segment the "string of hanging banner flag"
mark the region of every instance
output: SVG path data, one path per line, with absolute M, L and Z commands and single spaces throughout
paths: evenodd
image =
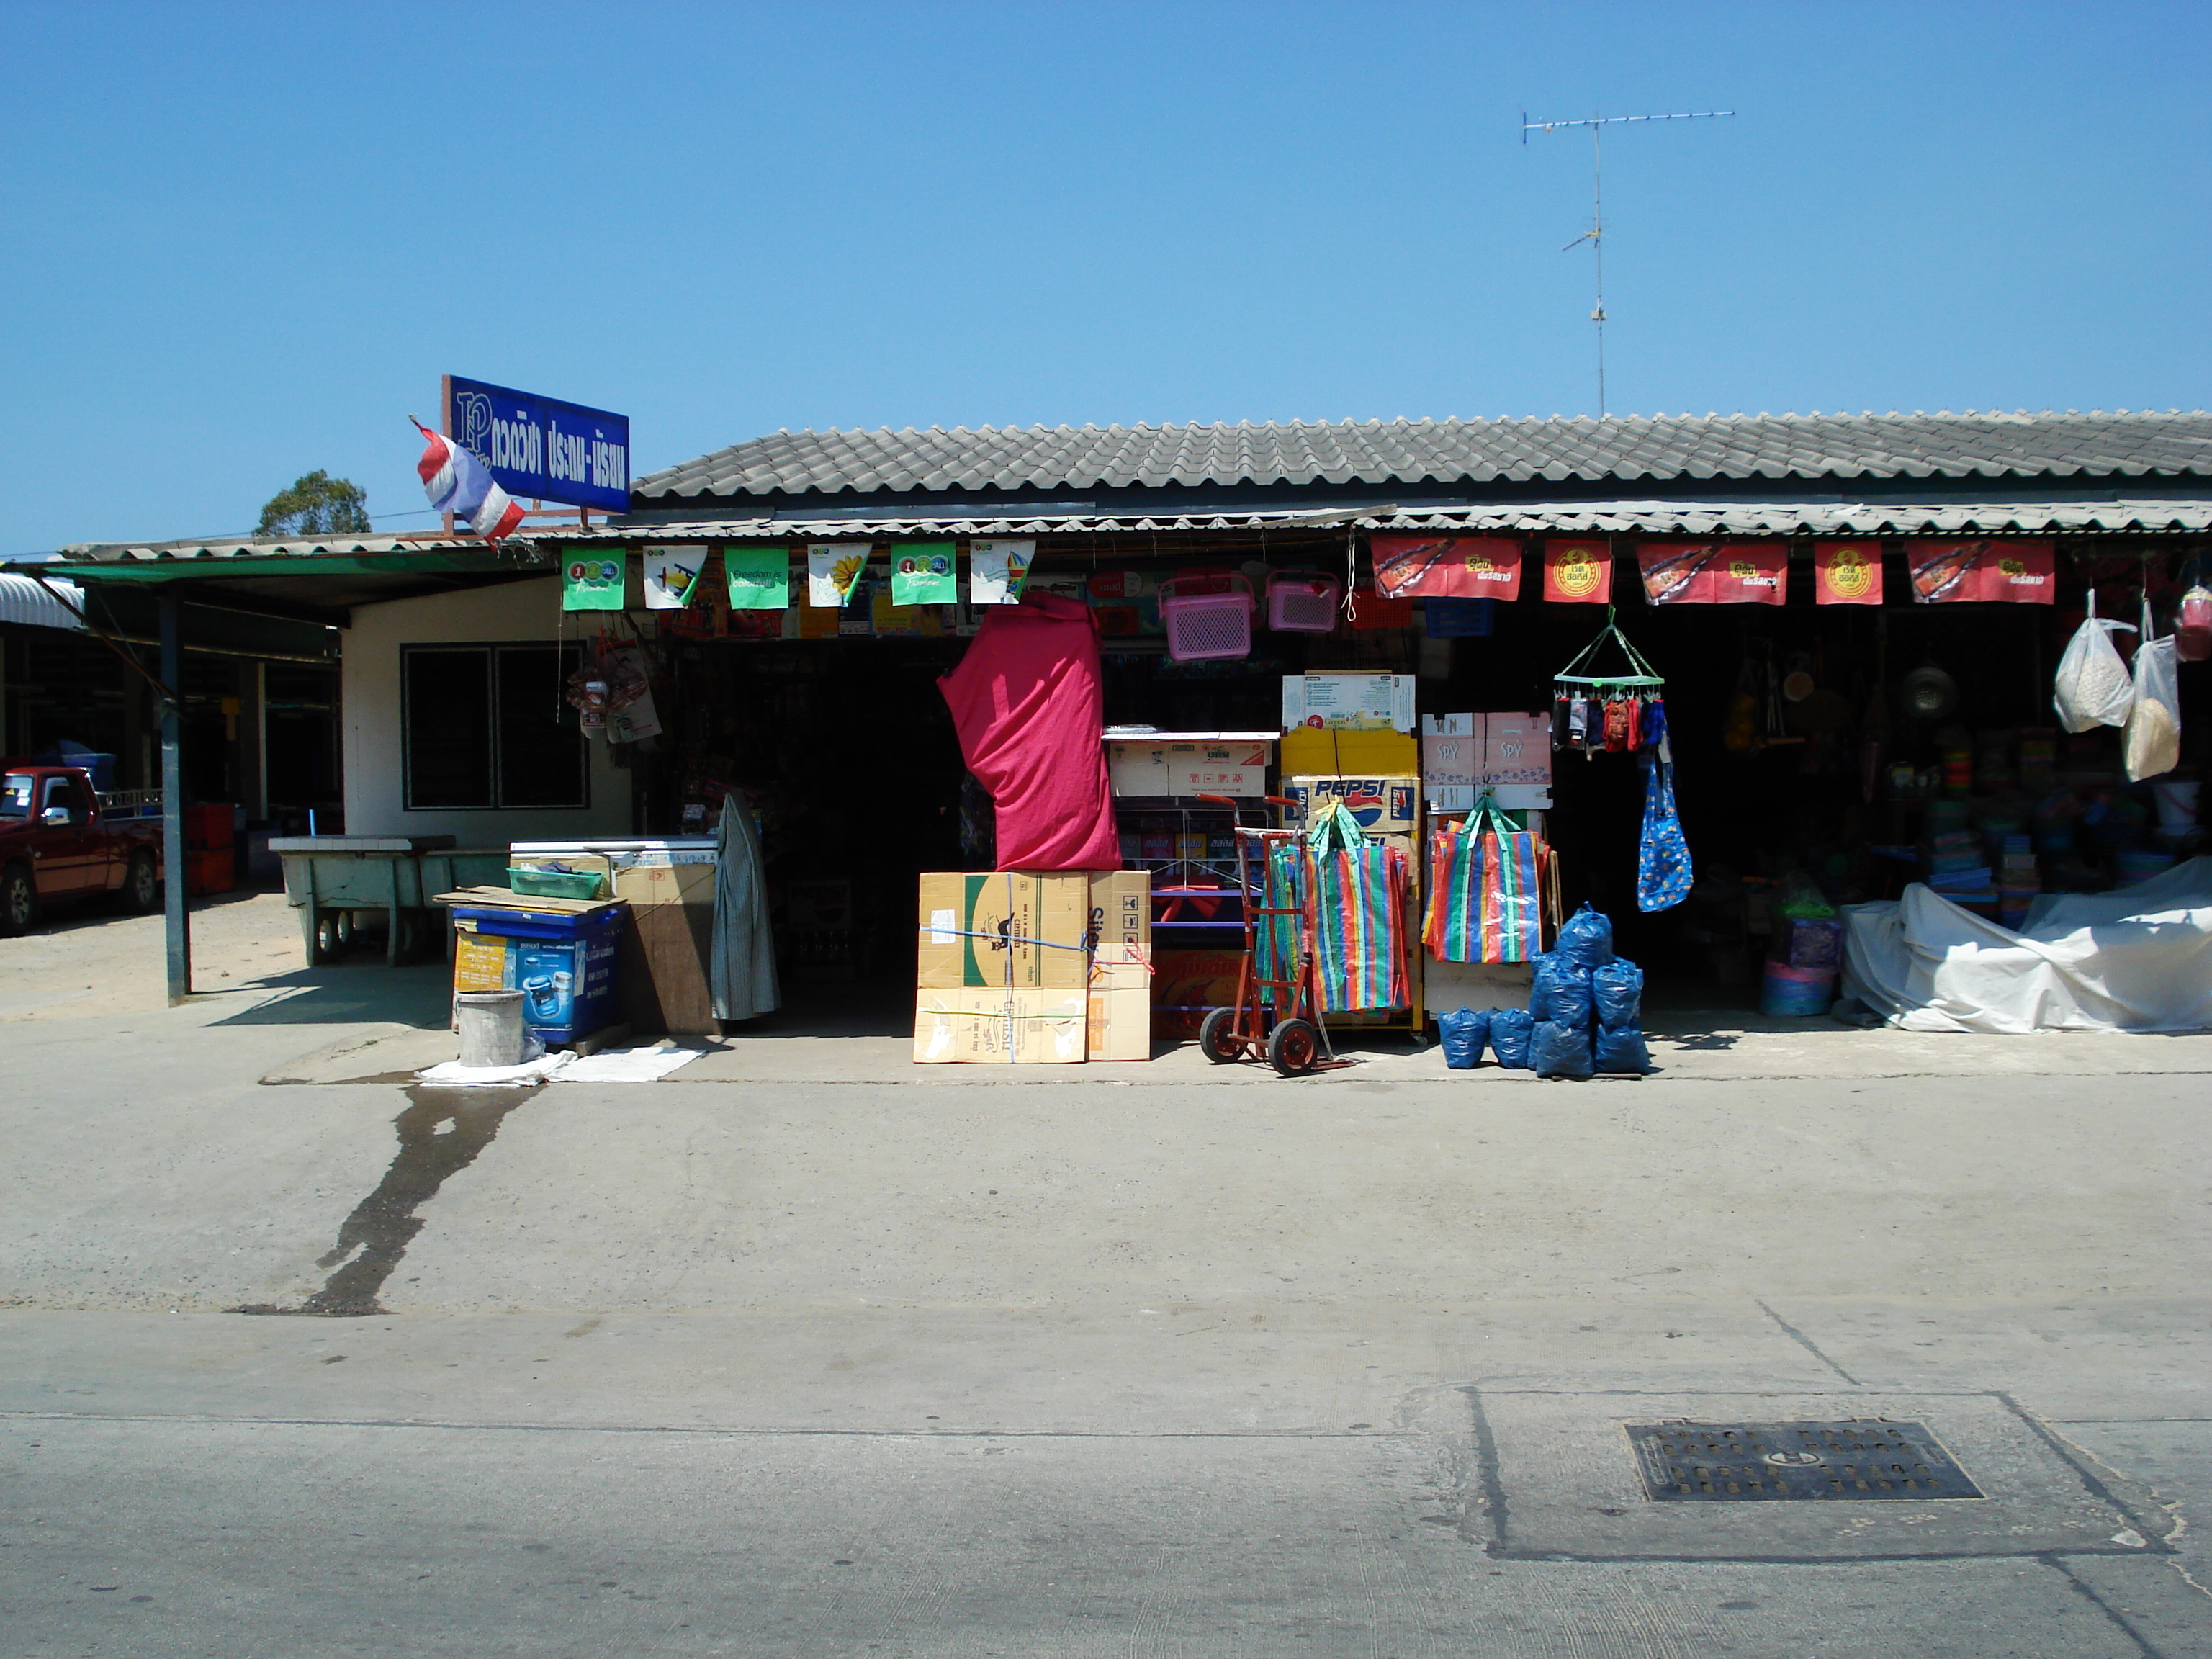
M 2047 538 L 1907 539 L 1901 546 L 1911 599 L 1917 603 L 2055 603 L 2056 544 Z M 1653 605 L 1743 604 L 1784 605 L 1788 598 L 1790 544 L 1784 541 L 1644 542 L 1634 550 L 1645 599 Z M 1386 599 L 1492 599 L 1510 601 L 1521 598 L 1528 544 L 1510 538 L 1376 536 L 1370 543 L 1377 591 Z M 1548 603 L 1613 604 L 1614 553 L 1609 538 L 1553 538 L 1538 544 L 1542 599 Z M 1885 602 L 1882 542 L 1869 539 L 1814 541 L 1811 562 L 1816 605 L 1880 605 Z
M 684 612 L 711 599 L 732 611 L 781 611 L 798 607 L 836 613 L 860 602 L 865 585 L 872 582 L 890 605 L 900 609 L 960 603 L 959 544 L 948 540 L 892 544 L 881 552 L 867 542 L 762 546 L 648 545 L 639 553 L 643 609 Z M 1014 605 L 1022 598 L 1034 556 L 1034 539 L 994 539 L 967 542 L 967 603 L 975 605 Z M 629 553 L 617 546 L 572 549 L 562 563 L 564 609 L 618 611 L 628 607 Z M 708 592 L 707 583 L 718 558 L 721 580 L 720 592 Z
M 719 562 L 721 581 L 714 599 L 733 612 L 808 609 L 843 611 L 871 593 L 890 607 L 1018 604 L 1036 553 L 1036 541 L 1024 538 L 804 544 L 645 546 L 639 553 L 643 609 L 681 611 L 699 603 L 709 570 Z M 1533 544 L 1509 538 L 1376 536 L 1370 543 L 1376 597 L 1384 599 L 1520 599 L 1529 565 L 1536 565 L 1546 604 L 1614 604 L 1615 551 L 1608 538 L 1550 538 Z M 1913 603 L 2055 603 L 2056 544 L 2046 538 L 1908 539 L 1900 544 L 1905 582 Z M 1643 542 L 1632 551 L 1645 602 L 1655 606 L 1787 603 L 1790 583 L 1790 543 L 1773 541 Z M 1877 539 L 1814 541 L 1809 562 L 1816 605 L 1880 605 L 1885 603 L 1884 544 Z M 564 559 L 564 607 L 572 610 L 623 610 L 629 605 L 631 549 L 574 546 Z

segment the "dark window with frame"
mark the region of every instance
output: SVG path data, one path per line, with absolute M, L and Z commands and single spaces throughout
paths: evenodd
M 404 803 L 408 811 L 587 806 L 587 751 L 575 712 L 565 701 L 566 681 L 579 660 L 574 648 L 535 644 L 403 646 L 401 661 Z

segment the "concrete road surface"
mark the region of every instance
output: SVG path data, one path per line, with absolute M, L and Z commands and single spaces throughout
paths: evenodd
M 446 1095 L 389 1082 L 261 1084 L 264 1075 L 374 1075 L 309 1055 L 398 1051 L 436 1011 L 436 970 L 296 969 L 280 905 L 246 901 L 201 981 L 228 988 L 171 1012 L 111 974 L 93 1015 L 68 1013 L 20 941 L 1 942 L 0 1135 L 0 1655 L 636 1655 L 1506 1656 L 2185 1656 L 2212 1653 L 2212 1339 L 2206 1334 L 2207 1073 L 2199 1039 L 1943 1048 L 1910 1077 L 1896 1050 L 1743 1032 L 1732 1077 L 1681 1065 L 1647 1080 L 1537 1086 L 1393 1060 L 1321 1083 L 1219 1087 L 1193 1070 L 1008 1088 L 984 1079 L 811 1082 L 742 1051 L 698 1081 Z M 1825 1499 L 1653 1492 L 1628 1425 L 1837 1424 Z M 1856 1485 L 1912 1433 L 1950 1458 L 1976 1495 L 1884 1498 Z

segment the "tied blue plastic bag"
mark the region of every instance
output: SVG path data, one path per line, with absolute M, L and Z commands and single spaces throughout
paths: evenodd
M 1492 1011 L 1489 1021 L 1489 1041 L 1500 1066 L 1526 1070 L 1530 1062 L 1530 1050 L 1534 1018 L 1526 1010 L 1504 1009 Z
M 1560 928 L 1555 946 L 1555 952 L 1587 969 L 1594 969 L 1613 959 L 1613 928 L 1609 918 L 1587 902 Z
M 1615 1026 L 1600 1024 L 1595 1051 L 1595 1066 L 1598 1073 L 1644 1074 L 1651 1069 L 1648 1049 L 1642 1030 L 1634 1025 Z
M 1591 970 L 1591 994 L 1596 1020 L 1605 1027 L 1633 1027 L 1640 1024 L 1640 1000 L 1644 977 L 1638 965 L 1619 957 Z
M 1478 1065 L 1489 1035 L 1491 1017 L 1488 1012 L 1472 1011 L 1464 1007 L 1455 1012 L 1440 1013 L 1437 1016 L 1446 1065 L 1449 1069 L 1471 1069 Z
M 1586 1025 L 1571 1025 L 1543 1019 L 1534 1024 L 1529 1055 L 1530 1065 L 1539 1077 L 1590 1078 L 1593 1074 L 1593 1053 Z
M 1554 951 L 1536 959 L 1528 1012 L 1536 1021 L 1551 1021 L 1586 1030 L 1592 1018 L 1591 969 Z

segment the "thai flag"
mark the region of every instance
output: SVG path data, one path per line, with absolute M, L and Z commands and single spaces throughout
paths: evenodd
M 415 422 L 428 442 L 417 468 L 433 508 L 465 521 L 473 531 L 489 541 L 499 541 L 512 534 L 526 516 L 524 509 L 511 500 L 475 454 L 442 434 L 431 431 Z

